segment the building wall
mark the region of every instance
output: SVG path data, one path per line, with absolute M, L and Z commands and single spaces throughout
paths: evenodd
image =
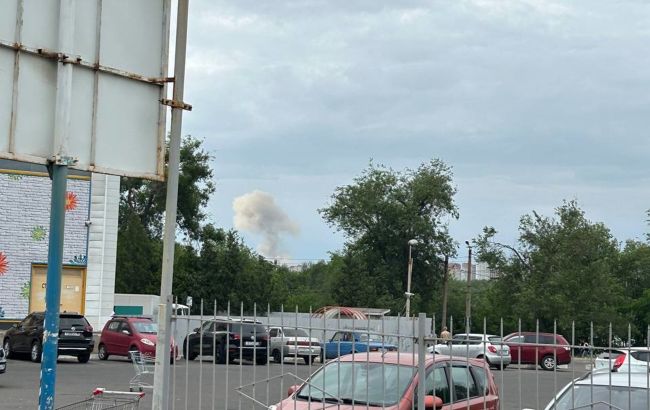
M 115 282 L 118 219 L 120 178 L 116 176 L 93 174 L 92 179 L 92 188 L 90 210 L 90 220 L 88 248 L 88 258 L 86 296 L 86 318 L 96 330 L 100 330 L 113 314 Z
M 0 317 L 9 318 L 23 318 L 29 311 L 29 292 L 31 277 L 31 267 L 33 263 L 46 263 L 48 252 L 50 206 L 51 198 L 51 181 L 47 176 L 30 175 L 0 171 Z M 63 262 L 66 264 L 86 266 L 88 229 L 86 225 L 89 216 L 90 182 L 86 176 L 68 179 Z

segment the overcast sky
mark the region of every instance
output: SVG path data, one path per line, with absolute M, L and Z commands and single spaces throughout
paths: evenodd
M 349 183 L 373 160 L 396 169 L 413 168 L 433 158 L 440 158 L 453 168 L 461 219 L 450 221 L 450 230 L 459 243 L 476 236 L 486 224 L 498 229 L 500 241 L 515 243 L 519 217 L 534 210 L 548 215 L 566 199 L 577 199 L 591 220 L 604 222 L 618 239 L 641 238 L 648 229 L 644 210 L 650 208 L 650 137 L 650 5 L 645 1 L 587 0 L 583 1 L 501 0 L 398 1 L 360 0 L 329 1 L 191 0 L 186 99 L 195 108 L 184 116 L 184 133 L 204 138 L 212 155 L 217 188 L 207 211 L 218 226 L 235 227 L 234 201 L 238 198 L 272 198 L 275 210 L 264 215 L 277 215 L 287 223 L 273 252 L 299 260 L 323 258 L 342 247 L 343 239 L 326 225 L 316 210 L 326 205 L 335 188 Z M 268 249 L 263 221 L 242 232 L 248 245 L 256 249 Z M 254 209 L 239 202 L 239 209 Z

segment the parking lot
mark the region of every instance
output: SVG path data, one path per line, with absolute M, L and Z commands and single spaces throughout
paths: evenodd
M 180 359 L 173 368 L 172 394 L 176 409 L 210 409 L 214 408 L 221 409 L 258 409 L 263 408 L 237 393 L 237 387 L 257 381 L 254 385 L 242 390 L 263 403 L 274 404 L 284 397 L 289 386 L 299 382 L 291 374 L 303 378 L 320 366 L 318 362 L 310 366 L 288 360 L 282 365 L 273 362 L 266 366 L 257 366 L 247 362 L 228 365 L 213 365 L 210 358 L 188 362 Z M 543 408 L 554 393 L 572 379 L 584 373 L 588 362 L 577 358 L 568 368 L 558 369 L 554 372 L 548 372 L 525 366 L 511 366 L 503 371 L 494 370 L 494 375 L 499 388 L 503 409 Z M 131 363 L 123 358 L 111 358 L 107 361 L 99 361 L 95 354 L 88 364 L 80 364 L 73 358 L 61 358 L 58 365 L 56 407 L 82 400 L 97 386 L 113 390 L 128 390 L 129 380 L 135 374 Z M 8 360 L 8 372 L 0 376 L 0 408 L 33 409 L 37 406 L 40 365 L 24 360 Z M 141 408 L 150 408 L 151 399 L 150 394 L 145 397 Z

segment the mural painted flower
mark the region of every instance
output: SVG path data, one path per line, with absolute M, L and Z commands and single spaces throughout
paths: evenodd
M 66 192 L 66 196 L 65 209 L 66 211 L 70 211 L 76 209 L 77 205 L 77 195 L 73 192 Z
M 8 262 L 6 256 L 3 252 L 0 252 L 0 276 L 2 276 L 7 272 L 8 268 Z
M 31 287 L 31 283 L 30 282 L 26 282 L 22 285 L 20 293 L 21 298 L 28 300 L 29 300 Z
M 71 258 L 69 261 L 70 264 L 83 265 L 85 265 L 87 262 L 87 256 L 85 255 L 75 255 L 72 260 Z
M 22 180 L 23 176 L 22 175 L 14 174 L 9 174 L 8 177 L 9 179 L 14 181 L 18 181 Z
M 32 229 L 31 234 L 31 238 L 36 241 L 41 241 L 45 239 L 47 234 L 46 229 L 42 226 L 36 226 Z

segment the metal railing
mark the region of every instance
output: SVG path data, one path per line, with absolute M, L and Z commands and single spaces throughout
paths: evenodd
M 560 332 L 555 321 L 551 329 L 540 328 L 540 321 L 532 328 L 525 328 L 520 320 L 515 328 L 504 328 L 503 319 L 496 325 L 485 320 L 470 333 L 467 319 L 455 330 L 453 317 L 447 321 L 453 337 L 450 341 L 442 339 L 435 319 L 421 314 L 416 318 L 388 317 L 367 320 L 317 317 L 311 312 L 285 311 L 273 312 L 268 308 L 224 305 L 220 310 L 216 301 L 208 309 L 201 301 L 201 315 L 174 317 L 171 329 L 183 357 L 172 365 L 169 398 L 172 409 L 273 409 L 280 405 L 285 409 L 321 408 L 352 404 L 360 408 L 373 407 L 411 409 L 427 408 L 437 400 L 463 408 L 502 409 L 571 409 L 575 408 L 650 409 L 650 327 L 642 344 L 632 340 L 630 325 L 626 337 L 618 339 L 609 324 L 606 343 L 594 344 L 597 336 L 591 323 L 589 334 L 577 336 L 575 323 Z M 419 383 L 419 374 L 427 376 L 425 383 Z M 486 331 L 499 328 L 495 335 Z M 552 401 L 562 395 L 558 402 Z

